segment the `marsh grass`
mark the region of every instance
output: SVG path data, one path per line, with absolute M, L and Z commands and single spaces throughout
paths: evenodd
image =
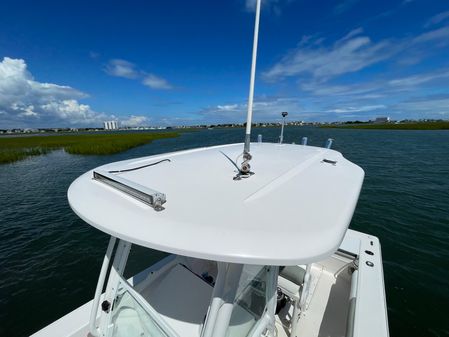
M 422 122 L 400 123 L 396 124 L 392 123 L 380 124 L 369 124 L 365 123 L 357 124 L 331 125 L 326 125 L 321 127 L 330 128 L 357 129 L 375 129 L 398 130 L 449 130 L 449 121 L 437 121 L 433 122 Z
M 137 146 L 143 145 L 157 139 L 177 137 L 179 134 L 175 132 L 162 132 L 158 133 L 152 132 L 146 133 L 122 133 L 100 134 L 86 134 L 47 136 L 0 137 L 0 164 L 8 163 L 22 160 L 28 157 L 45 154 L 57 149 L 63 149 L 70 154 L 89 155 L 106 155 L 121 152 Z

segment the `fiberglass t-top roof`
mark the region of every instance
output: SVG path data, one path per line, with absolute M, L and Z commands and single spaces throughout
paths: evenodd
M 162 211 L 158 211 L 123 192 L 94 179 L 92 170 L 86 173 L 73 182 L 68 191 L 69 202 L 73 210 L 88 223 L 106 233 L 142 246 L 181 255 L 228 262 L 267 265 L 285 265 L 304 264 L 324 258 L 337 250 L 343 238 L 352 217 L 359 195 L 364 175 L 363 170 L 343 157 L 340 153 L 333 150 L 299 145 L 262 143 L 251 145 L 253 177 L 234 182 L 236 169 L 227 157 L 235 159 L 242 153 L 242 144 L 226 145 L 158 155 L 113 163 L 94 169 L 101 171 L 113 171 L 147 165 L 165 159 L 170 159 L 159 164 L 132 171 L 117 173 L 117 176 L 155 191 L 164 193 L 167 200 Z

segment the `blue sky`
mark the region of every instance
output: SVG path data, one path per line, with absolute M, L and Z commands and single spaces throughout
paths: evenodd
M 117 119 L 124 125 L 168 125 L 241 122 L 245 121 L 254 19 L 254 0 L 200 1 L 166 1 L 53 1 L 28 2 L 5 1 L 0 12 L 0 128 L 25 127 L 62 127 L 101 126 L 102 120 Z M 254 121 L 278 121 L 280 111 L 289 111 L 289 120 L 323 121 L 366 120 L 379 116 L 389 116 L 394 119 L 415 118 L 449 118 L 449 2 L 442 0 L 331 0 L 263 0 L 256 81 Z

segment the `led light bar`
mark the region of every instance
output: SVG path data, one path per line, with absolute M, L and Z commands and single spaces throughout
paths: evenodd
M 98 181 L 110 186 L 152 207 L 157 211 L 160 211 L 164 209 L 162 205 L 166 202 L 166 198 L 165 194 L 151 189 L 119 176 L 110 173 L 106 171 L 93 171 L 93 178 Z

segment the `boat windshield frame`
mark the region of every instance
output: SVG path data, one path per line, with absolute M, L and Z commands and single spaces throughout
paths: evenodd
M 254 323 L 245 336 L 258 336 L 266 330 L 273 330 L 275 317 L 277 277 L 279 271 L 277 266 L 260 266 L 217 262 L 218 271 L 201 334 L 202 337 L 235 336 L 230 332 L 231 318 L 234 308 L 240 304 L 242 293 L 249 293 L 259 286 L 256 282 L 261 282 L 261 273 L 265 272 L 263 276 L 265 303 L 260 316 L 254 315 Z M 181 337 L 150 303 L 134 288 L 140 284 L 133 284 L 134 279 L 130 282 L 124 278 L 123 273 L 126 266 L 132 243 L 120 239 L 116 244 L 116 238 L 111 237 L 110 244 L 106 252 L 105 260 L 113 260 L 112 264 L 103 264 L 98 283 L 95 299 L 104 296 L 99 310 L 99 301 L 94 301 L 89 329 L 91 335 L 97 337 L 114 337 L 116 315 L 121 307 L 120 302 L 127 292 L 131 299 L 125 299 L 135 314 L 136 318 L 146 317 L 151 321 L 145 321 L 142 325 L 142 329 L 149 329 L 160 333 L 162 337 Z M 105 280 L 104 274 L 106 273 L 109 268 L 109 275 L 105 293 L 101 295 Z M 175 263 L 176 258 L 166 262 L 168 268 Z M 253 277 L 244 270 L 256 270 Z M 112 255 L 111 245 L 116 248 Z M 158 270 L 164 270 L 164 265 Z
M 155 325 L 157 330 L 161 332 L 161 337 L 183 337 L 179 336 L 151 305 L 151 304 L 142 297 L 124 277 L 120 275 L 119 280 L 114 298 L 114 305 L 110 311 L 108 321 L 108 327 L 114 327 L 114 316 L 118 309 L 120 309 L 119 302 L 125 293 L 127 293 L 146 314 L 151 321 L 151 323 Z M 108 330 L 106 336 L 109 337 L 114 337 L 114 328 Z

